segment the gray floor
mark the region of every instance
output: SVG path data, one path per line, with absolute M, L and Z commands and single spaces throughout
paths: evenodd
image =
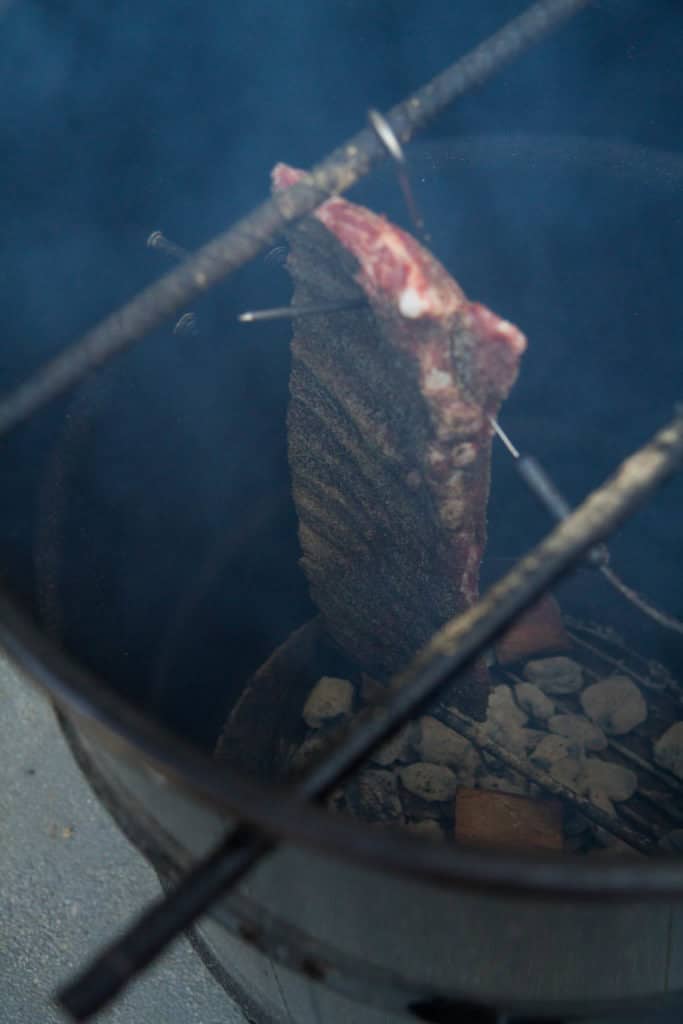
M 0 654 L 0 945 L 0 1021 L 15 1024 L 51 1024 L 65 1020 L 51 1002 L 49 996 L 149 899 L 160 892 L 155 874 L 114 825 L 89 790 L 61 736 L 50 706 L 39 694 L 15 677 Z M 242 1024 L 243 1018 L 183 938 L 112 1008 L 97 1019 L 118 1024 Z

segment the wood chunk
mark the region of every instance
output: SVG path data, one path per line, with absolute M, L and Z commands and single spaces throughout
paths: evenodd
M 354 692 L 353 686 L 349 680 L 328 676 L 323 676 L 318 681 L 309 694 L 303 708 L 303 719 L 310 728 L 319 728 L 333 724 L 339 720 L 350 717 L 353 708 Z
M 563 847 L 563 831 L 562 827 L 563 805 L 559 800 L 539 800 L 503 793 L 460 787 L 456 792 L 455 813 L 455 840 L 465 843 L 483 844 L 518 849 L 547 849 L 561 851 Z
M 546 594 L 511 626 L 496 643 L 495 650 L 498 662 L 502 665 L 508 665 L 537 655 L 571 650 L 572 643 L 564 627 L 559 605 L 552 595 Z

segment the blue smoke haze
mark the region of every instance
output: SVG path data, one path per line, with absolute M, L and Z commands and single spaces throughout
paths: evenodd
M 201 244 L 265 197 L 274 162 L 310 165 L 362 126 L 368 106 L 386 109 L 523 8 L 522 2 L 340 0 L 335 3 L 188 4 L 175 0 L 100 5 L 84 0 L 16 0 L 2 20 L 0 75 L 0 289 L 4 324 L 0 384 L 3 393 L 167 268 L 167 258 L 146 248 L 145 239 L 156 228 L 190 249 Z M 288 325 L 236 326 L 239 310 L 289 301 L 289 285 L 282 269 L 260 257 L 195 305 L 199 336 L 173 336 L 170 323 L 4 443 L 0 458 L 3 487 L 0 544 L 3 575 L 80 657 L 134 698 L 151 702 L 191 737 L 208 743 L 245 676 L 312 610 L 298 569 L 294 514 L 289 502 L 284 429 L 288 369 Z M 518 323 L 529 336 L 529 353 L 502 419 L 519 444 L 539 455 L 572 500 L 578 500 L 667 417 L 681 395 L 683 298 L 680 292 L 683 159 L 683 10 L 680 3 L 603 0 L 438 119 L 411 150 L 414 179 L 439 255 L 469 293 Z M 628 579 L 681 615 L 683 483 L 676 479 L 613 540 L 614 558 Z M 524 551 L 549 525 L 497 451 L 491 511 L 491 554 L 506 559 Z M 395 182 L 385 168 L 354 195 L 406 223 Z M 678 646 L 659 634 L 656 653 L 675 659 Z

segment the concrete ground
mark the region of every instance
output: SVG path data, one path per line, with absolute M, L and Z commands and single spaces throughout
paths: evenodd
M 51 1002 L 51 994 L 160 890 L 155 873 L 119 831 L 92 794 L 66 746 L 48 701 L 16 676 L 0 652 L 0 944 L 0 1020 L 18 1024 L 56 1024 L 65 1018 Z M 215 981 L 183 938 L 112 1007 L 97 1018 L 105 1024 L 242 1024 L 246 1020 Z

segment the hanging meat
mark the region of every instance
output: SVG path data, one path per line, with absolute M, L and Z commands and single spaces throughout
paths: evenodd
M 478 303 L 471 302 L 441 264 L 409 234 L 369 210 L 335 196 L 289 232 L 288 268 L 294 281 L 293 306 L 332 303 L 353 307 L 294 319 L 288 436 L 293 497 L 298 515 L 303 569 L 329 635 L 368 674 L 384 681 L 404 665 L 442 623 L 477 600 L 480 563 L 485 545 L 491 437 L 490 420 L 514 383 L 526 340 L 517 328 Z M 461 706 L 481 715 L 487 697 L 474 676 L 459 694 Z M 273 171 L 274 188 L 281 189 L 296 182 L 302 173 L 280 163 Z

